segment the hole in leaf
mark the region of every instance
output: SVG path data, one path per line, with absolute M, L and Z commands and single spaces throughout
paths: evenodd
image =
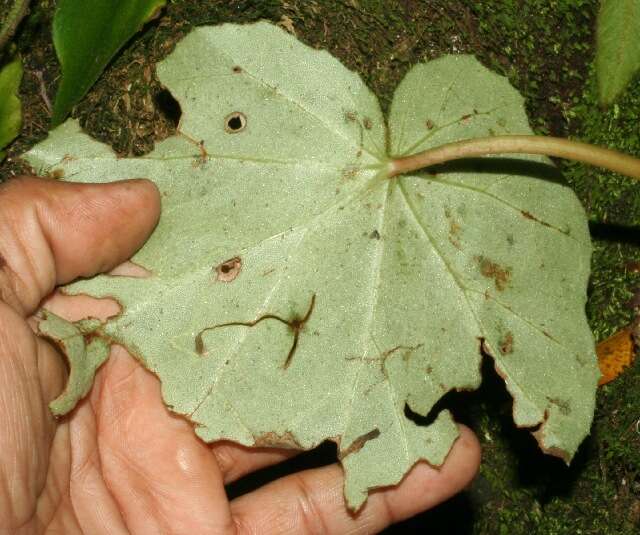
M 89 318 L 93 318 L 98 319 L 104 322 L 111 318 L 118 316 L 122 311 L 120 304 L 112 298 L 107 297 L 103 298 L 97 298 L 84 294 L 72 295 L 74 296 L 66 295 L 60 291 L 57 291 L 48 298 L 42 305 L 46 309 L 68 320 L 73 322 Z
M 177 128 L 181 119 L 182 111 L 179 103 L 166 88 L 155 95 L 154 100 L 158 110 L 166 119 L 170 121 L 173 126 Z
M 242 261 L 240 257 L 235 257 L 222 263 L 215 268 L 217 275 L 217 280 L 224 282 L 232 282 L 239 274 L 242 268 Z
M 409 405 L 409 403 L 405 403 L 404 416 L 419 426 L 429 426 L 434 422 L 441 411 L 445 409 L 451 409 L 459 404 L 460 398 L 464 399 L 468 397 L 468 393 L 464 391 L 451 390 L 441 397 L 426 415 L 421 415 L 413 411 Z
M 243 113 L 239 112 L 234 112 L 225 117 L 225 131 L 228 133 L 238 133 L 242 131 L 246 128 L 247 121 L 246 117 Z

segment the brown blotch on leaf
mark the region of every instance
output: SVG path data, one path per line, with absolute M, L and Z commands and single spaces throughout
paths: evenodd
M 347 111 L 349 112 L 345 112 L 345 120 L 348 122 L 353 122 L 357 121 L 357 117 L 356 113 L 352 111 Z
M 547 400 L 552 404 L 559 408 L 560 413 L 566 416 L 571 413 L 571 409 L 569 401 L 564 399 L 547 397 Z
M 507 267 L 503 267 L 480 255 L 476 260 L 479 266 L 480 272 L 483 277 L 493 279 L 497 290 L 502 291 L 507 287 L 511 279 L 511 269 Z
M 291 432 L 287 431 L 281 435 L 273 432 L 268 432 L 258 436 L 254 436 L 254 447 L 274 447 L 290 449 L 303 449 Z
M 507 332 L 502 338 L 499 342 L 499 349 L 502 354 L 511 354 L 513 351 L 514 341 L 513 336 L 511 332 Z
M 349 455 L 357 452 L 361 450 L 365 445 L 368 442 L 379 437 L 381 433 L 380 433 L 379 429 L 375 428 L 357 438 L 344 450 L 339 451 L 338 458 L 342 460 Z
M 240 272 L 242 268 L 242 261 L 240 257 L 234 257 L 220 264 L 215 268 L 217 275 L 217 280 L 223 282 L 231 282 L 236 279 Z
M 454 217 L 450 209 L 445 207 L 445 216 L 449 222 L 449 234 L 448 238 L 450 243 L 459 250 L 462 250 L 462 248 L 460 240 L 460 236 L 462 228 Z
M 232 70 L 234 71 L 232 72 L 237 74 L 243 72 L 243 69 L 239 66 L 234 66 Z

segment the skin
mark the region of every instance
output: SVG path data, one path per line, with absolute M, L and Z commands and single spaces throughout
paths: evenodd
M 34 335 L 32 316 L 45 299 L 48 308 L 71 319 L 104 313 L 105 304 L 50 295 L 57 286 L 80 277 L 111 270 L 131 256 L 143 243 L 156 224 L 160 208 L 159 194 L 151 182 L 140 180 L 101 185 L 80 185 L 27 177 L 0 185 L 0 430 L 0 534 L 133 534 L 371 533 L 437 505 L 465 487 L 477 472 L 481 452 L 476 438 L 466 427 L 440 470 L 419 462 L 398 486 L 375 491 L 358 515 L 347 512 L 342 494 L 343 472 L 338 464 L 286 476 L 229 503 L 223 486 L 266 465 L 277 463 L 294 454 L 290 451 L 250 449 L 224 442 L 208 445 L 198 439 L 187 421 L 170 413 L 161 402 L 158 380 L 139 365 L 123 348 L 113 348 L 111 357 L 99 372 L 93 390 L 68 417 L 55 421 L 46 405 L 61 392 L 67 375 L 63 359 L 49 343 Z

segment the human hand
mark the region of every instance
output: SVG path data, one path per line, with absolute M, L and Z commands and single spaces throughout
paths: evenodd
M 465 427 L 443 466 L 438 471 L 424 463 L 417 464 L 398 486 L 374 492 L 358 515 L 349 514 L 343 501 L 343 470 L 336 464 L 287 476 L 229 502 L 223 486 L 264 466 L 275 464 L 294 454 L 290 451 L 248 448 L 224 442 L 208 445 L 199 440 L 186 420 L 169 412 L 161 400 L 158 380 L 119 347 L 113 347 L 111 357 L 98 373 L 92 391 L 67 418 L 54 420 L 47 404 L 61 392 L 67 375 L 63 359 L 51 345 L 34 335 L 28 320 L 55 287 L 82 276 L 108 271 L 130 257 L 144 242 L 159 217 L 159 196 L 153 184 L 143 180 L 101 185 L 79 185 L 25 177 L 0 186 L 0 534 L 62 533 L 119 534 L 353 533 L 371 533 L 434 506 L 461 490 L 475 476 L 479 463 L 479 445 L 473 434 Z M 46 304 L 56 313 L 73 319 L 96 314 L 106 304 L 57 296 Z

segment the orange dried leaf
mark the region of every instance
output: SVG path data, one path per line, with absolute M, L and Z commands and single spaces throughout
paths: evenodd
M 634 355 L 634 345 L 632 337 L 632 329 L 628 327 L 619 331 L 610 337 L 599 343 L 596 348 L 600 370 L 602 375 L 598 384 L 602 385 L 607 383 L 619 376 L 626 367 L 630 366 L 633 361 Z

